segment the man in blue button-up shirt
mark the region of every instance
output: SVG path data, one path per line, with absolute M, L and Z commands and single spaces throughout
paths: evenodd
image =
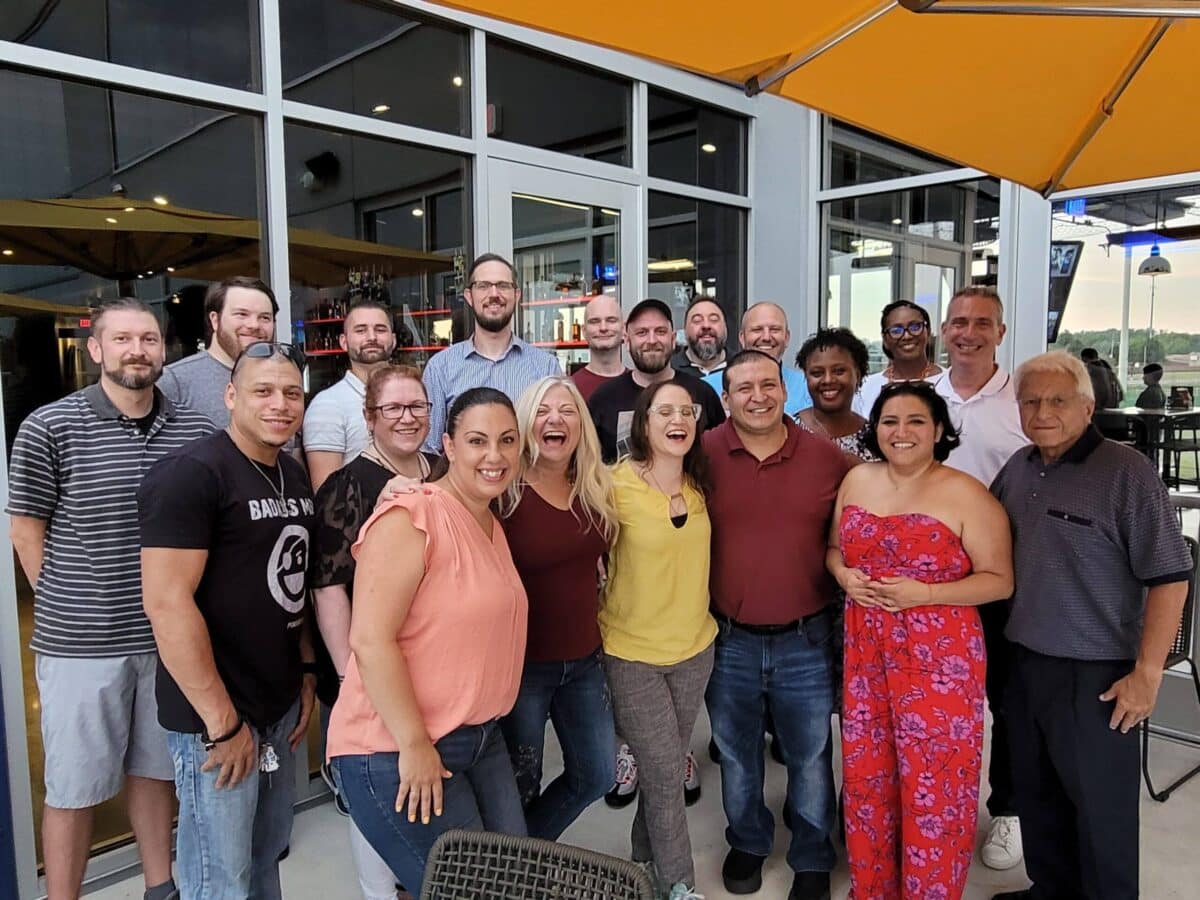
M 441 454 L 447 412 L 456 397 L 468 389 L 485 386 L 500 390 L 515 402 L 524 389 L 542 377 L 562 373 L 559 364 L 554 356 L 520 339 L 513 333 L 512 320 L 521 295 L 515 269 L 510 262 L 497 254 L 486 253 L 477 258 L 470 268 L 464 297 L 474 313 L 476 327 L 471 337 L 435 355 L 425 367 L 423 378 L 430 404 L 430 428 L 424 447 Z

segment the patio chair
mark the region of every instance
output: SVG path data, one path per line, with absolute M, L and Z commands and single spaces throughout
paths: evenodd
M 1198 705 L 1200 702 L 1200 675 L 1194 655 L 1194 620 L 1197 589 L 1196 567 L 1200 557 L 1200 546 L 1193 538 L 1185 536 L 1192 558 L 1192 575 L 1188 583 L 1188 590 L 1179 627 L 1165 663 L 1165 669 L 1184 662 L 1189 667 L 1196 691 Z M 1150 796 L 1158 802 L 1166 802 L 1176 789 L 1200 773 L 1200 764 L 1161 790 L 1156 790 L 1150 774 L 1150 722 L 1147 718 L 1141 724 L 1143 776 Z
M 588 900 L 654 900 L 655 892 L 648 874 L 634 863 L 575 847 L 545 840 L 492 833 L 450 830 L 435 841 L 428 858 L 419 900 Z
M 1189 415 L 1178 419 L 1171 424 L 1170 431 L 1164 446 L 1164 451 L 1168 456 L 1168 465 L 1170 476 L 1167 482 L 1169 488 L 1177 489 L 1185 485 L 1200 487 L 1200 416 Z M 1185 455 L 1190 456 L 1192 465 L 1189 473 L 1185 475 L 1182 463 Z

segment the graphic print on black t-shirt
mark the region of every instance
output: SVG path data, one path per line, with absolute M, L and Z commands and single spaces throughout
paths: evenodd
M 282 453 L 276 466 L 256 465 L 239 450 L 225 431 L 195 442 L 151 468 L 138 492 L 142 547 L 207 550 L 208 556 L 194 599 L 209 632 L 216 667 L 236 708 L 257 728 L 273 724 L 285 714 L 299 693 L 302 678 L 298 642 L 304 622 L 314 505 L 305 473 L 296 461 Z M 204 725 L 160 660 L 157 683 L 159 722 L 170 731 L 200 732 Z M 283 472 L 283 499 L 277 492 Z
M 633 410 L 644 388 L 634 381 L 633 373 L 629 371 L 608 381 L 597 389 L 588 402 L 588 407 L 600 441 L 603 461 L 609 465 L 629 453 L 628 441 L 632 422 Z M 703 408 L 703 431 L 725 422 L 726 417 L 719 397 L 707 383 L 683 373 L 676 373 L 671 382 L 683 386 Z

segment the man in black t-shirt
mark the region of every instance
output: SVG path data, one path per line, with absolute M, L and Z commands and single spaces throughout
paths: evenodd
M 159 653 L 157 696 L 160 723 L 167 729 L 180 805 L 177 848 L 178 881 L 183 899 L 203 896 L 281 898 L 277 858 L 289 844 L 295 795 L 295 751 L 306 730 L 314 702 L 315 679 L 305 603 L 314 504 L 306 476 L 299 464 L 281 450 L 299 429 L 303 414 L 302 356 L 288 345 L 262 343 L 249 346 L 235 363 L 224 401 L 231 415 L 229 428 L 192 444 L 152 467 L 139 490 L 144 602 Z
M 600 440 L 603 458 L 606 463 L 612 463 L 627 452 L 633 409 L 643 389 L 653 383 L 672 380 L 684 387 L 704 410 L 702 425 L 705 430 L 725 422 L 725 413 L 719 397 L 711 387 L 699 379 L 674 370 L 670 364 L 674 335 L 670 310 L 663 302 L 649 298 L 637 304 L 630 313 L 626 323 L 626 338 L 634 368 L 600 386 L 591 396 L 588 406 Z

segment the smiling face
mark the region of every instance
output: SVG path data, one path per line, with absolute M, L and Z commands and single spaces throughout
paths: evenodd
M 997 349 L 1007 329 L 1001 321 L 1001 308 L 995 300 L 986 296 L 974 295 L 960 295 L 952 300 L 948 308 L 946 321 L 942 328 L 942 337 L 948 353 L 952 367 L 962 365 L 970 366 L 994 363 Z
M 371 307 L 365 307 L 349 311 L 344 324 L 344 332 L 340 338 L 342 349 L 346 350 L 350 361 L 370 366 L 387 361 L 396 345 L 396 338 L 392 328 L 390 317 L 385 311 Z
M 815 407 L 822 412 L 831 414 L 840 413 L 850 408 L 854 395 L 858 388 L 861 377 L 849 352 L 837 345 L 816 350 L 808 357 L 805 373 L 809 390 Z
M 213 312 L 209 314 L 215 342 L 234 361 L 245 348 L 254 343 L 273 340 L 275 331 L 275 315 L 270 298 L 261 291 L 241 286 L 228 287 L 220 313 Z
M 781 424 L 786 395 L 779 366 L 769 360 L 758 357 L 741 362 L 726 371 L 730 388 L 723 394 L 735 429 L 741 434 L 764 435 L 776 432 Z
M 536 442 L 539 459 L 551 463 L 565 465 L 570 461 L 579 445 L 581 433 L 581 411 L 569 391 L 560 384 L 547 390 L 536 410 L 533 426 L 533 434 Z
M 485 504 L 500 496 L 513 480 L 520 451 L 517 421 L 512 410 L 498 403 L 486 403 L 468 407 L 459 415 L 453 438 L 449 433 L 443 434 L 443 450 L 449 462 L 448 476 L 464 498 Z
M 417 453 L 428 434 L 429 426 L 428 412 L 423 416 L 416 416 L 411 410 L 399 408 L 427 402 L 426 394 L 421 382 L 416 378 L 396 376 L 388 378 L 379 391 L 375 404 L 378 408 L 367 412 L 368 427 L 377 445 L 384 453 L 394 457 L 405 458 Z M 399 419 L 388 416 L 398 411 Z
M 744 316 L 739 338 L 741 349 L 754 349 L 766 353 L 778 360 L 782 358 L 790 340 L 790 335 L 785 314 L 782 309 L 772 303 L 763 302 L 751 307 Z
M 682 459 L 692 447 L 697 435 L 697 420 L 693 412 L 694 400 L 685 388 L 672 384 L 668 384 L 657 391 L 649 408 L 647 423 L 647 436 L 652 456 L 656 457 L 662 454 Z
M 88 338 L 89 352 L 94 362 L 100 364 L 105 379 L 130 390 L 142 390 L 154 384 L 161 374 L 165 358 L 165 349 L 158 321 L 152 314 L 138 310 L 126 309 L 114 309 L 103 312 L 96 334 Z
M 233 381 L 226 388 L 225 405 L 231 414 L 231 427 L 252 444 L 277 449 L 286 445 L 300 427 L 304 409 L 304 390 L 300 371 L 293 362 L 278 355 L 267 359 L 244 358 L 239 364 Z
M 910 466 L 933 460 L 934 446 L 941 437 L 942 429 L 936 425 L 930 408 L 921 398 L 907 393 L 885 400 L 876 429 L 876 435 L 882 454 L 890 464 Z
M 670 321 L 658 311 L 650 309 L 642 312 L 634 321 L 627 323 L 626 334 L 631 359 L 637 371 L 651 375 L 656 374 L 664 370 L 669 363 L 674 344 L 674 332 Z
M 899 307 L 888 314 L 882 336 L 884 350 L 889 357 L 901 363 L 927 360 L 926 350 L 930 337 L 924 318 L 919 311 L 911 307 Z M 902 326 L 905 330 L 899 338 L 891 336 L 890 329 Z M 913 333 L 911 329 L 918 329 L 917 334 Z
M 1047 459 L 1056 459 L 1082 436 L 1090 424 L 1095 402 L 1080 394 L 1074 378 L 1066 372 L 1031 372 L 1022 381 L 1018 397 L 1022 426 L 1025 433 Z
M 584 321 L 582 331 L 583 337 L 591 351 L 610 351 L 619 348 L 623 341 L 622 318 L 619 304 L 615 298 L 602 294 L 589 301 L 585 308 Z
M 723 310 L 713 301 L 702 301 L 694 304 L 688 313 L 685 325 L 685 335 L 689 348 L 698 360 L 708 362 L 717 359 L 725 349 L 727 330 Z
M 509 325 L 522 292 L 516 287 L 514 273 L 506 264 L 497 260 L 489 260 L 477 266 L 471 274 L 470 285 L 464 291 L 464 298 L 471 307 L 478 325 L 486 331 L 497 333 L 504 331 Z M 475 287 L 482 283 L 488 283 L 488 288 Z

